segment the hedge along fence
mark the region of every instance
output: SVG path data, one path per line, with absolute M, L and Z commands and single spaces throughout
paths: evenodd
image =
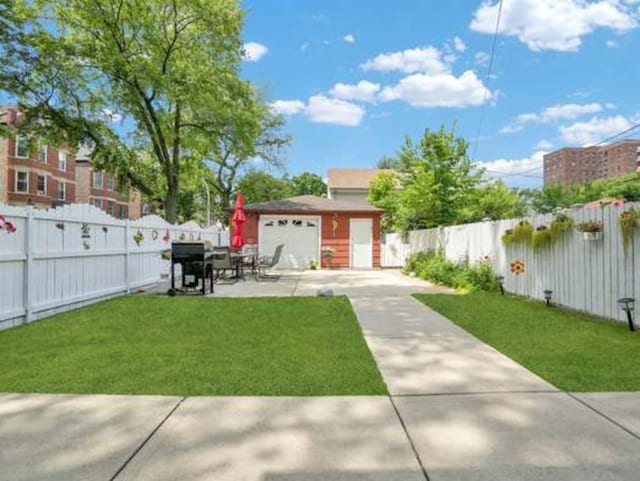
M 87 204 L 72 204 L 48 210 L 38 210 L 31 207 L 12 207 L 0 203 L 0 247 L 0 329 L 31 322 L 50 315 L 155 284 L 160 280 L 162 274 L 169 272 L 169 263 L 161 257 L 162 251 L 169 249 L 173 240 L 208 240 L 214 245 L 228 245 L 229 233 L 216 228 L 203 229 L 196 223 L 191 221 L 181 225 L 173 225 L 154 215 L 132 221 L 113 218 L 100 209 Z
M 410 253 L 422 250 L 443 248 L 447 258 L 454 261 L 467 257 L 471 263 L 488 257 L 496 274 L 504 276 L 504 288 L 509 292 L 541 300 L 545 299 L 543 290 L 551 290 L 553 303 L 608 318 L 625 321 L 625 315 L 617 304 L 617 298 L 632 297 L 640 301 L 640 229 L 637 216 L 624 235 L 620 225 L 620 214 L 639 208 L 639 204 L 626 203 L 620 206 L 611 204 L 603 207 L 571 209 L 564 213 L 570 221 L 563 221 L 561 226 L 552 223 L 559 214 L 539 215 L 527 218 L 485 222 L 411 232 L 401 247 L 391 244 L 401 238 L 396 234 L 387 237 L 387 248 Z M 601 223 L 602 231 L 598 240 L 586 240 L 578 227 L 586 228 Z M 539 226 L 546 226 L 550 233 L 540 234 Z M 528 222 L 530 226 L 517 226 L 523 220 Z M 505 233 L 513 238 L 503 240 Z

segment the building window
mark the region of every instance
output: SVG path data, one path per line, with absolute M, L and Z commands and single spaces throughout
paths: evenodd
M 37 194 L 42 196 L 46 195 L 47 188 L 47 180 L 45 175 L 39 174 L 37 180 Z
M 29 189 L 29 177 L 27 171 L 16 171 L 15 174 L 16 175 L 15 180 L 15 192 L 24 193 L 28 193 Z
M 22 136 L 17 136 L 15 142 L 15 156 L 21 158 L 29 158 L 29 146 L 28 142 L 26 138 Z
M 97 189 L 102 189 L 103 187 L 103 172 L 94 172 L 93 175 L 93 187 Z
M 42 143 L 40 143 L 38 153 L 38 160 L 41 162 L 46 163 L 47 161 L 47 145 Z
M 119 217 L 123 219 L 127 218 L 128 217 L 127 212 L 127 206 L 121 204 L 119 211 L 120 209 Z
M 113 216 L 114 214 L 114 202 L 112 201 L 108 201 L 107 206 L 107 212 L 108 214 Z
M 62 182 L 58 182 L 58 192 L 57 199 L 61 201 L 67 200 L 66 199 L 66 183 Z
M 58 169 L 62 171 L 66 171 L 67 169 L 67 152 L 65 151 L 59 151 L 58 156 Z
M 106 177 L 107 189 L 113 191 L 115 190 L 115 177 L 111 175 L 107 175 Z
M 102 209 L 102 200 L 97 198 L 93 198 L 92 201 L 93 205 L 98 208 L 101 209 Z

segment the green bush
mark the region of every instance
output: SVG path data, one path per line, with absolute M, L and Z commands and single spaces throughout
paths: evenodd
M 437 284 L 444 285 L 467 291 L 481 290 L 494 291 L 498 288 L 495 278 L 495 274 L 488 260 L 482 260 L 471 265 L 467 259 L 455 262 L 448 260 L 442 251 L 426 251 L 412 254 L 408 259 L 404 269 L 405 273 L 414 272 L 419 278 L 433 282 Z

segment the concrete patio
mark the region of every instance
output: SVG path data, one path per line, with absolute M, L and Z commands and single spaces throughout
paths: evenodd
M 320 286 L 350 297 L 368 344 L 388 386 L 390 396 L 293 398 L 289 397 L 224 397 L 92 396 L 21 394 L 0 394 L 0 478 L 15 481 L 86 481 L 159 480 L 336 481 L 439 480 L 473 481 L 554 480 L 635 480 L 640 469 L 640 393 L 564 393 L 409 296 L 414 292 L 444 291 L 422 281 L 406 277 L 396 271 L 310 271 L 282 273 L 278 281 L 244 282 L 218 286 L 214 296 L 265 295 L 313 295 Z

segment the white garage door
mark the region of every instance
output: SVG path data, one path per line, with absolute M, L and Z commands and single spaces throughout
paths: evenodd
M 320 219 L 316 216 L 291 216 L 261 215 L 259 223 L 259 249 L 260 255 L 272 255 L 279 244 L 284 244 L 280 261 L 276 267 L 283 269 L 306 269 L 311 261 L 319 262 L 320 238 Z

